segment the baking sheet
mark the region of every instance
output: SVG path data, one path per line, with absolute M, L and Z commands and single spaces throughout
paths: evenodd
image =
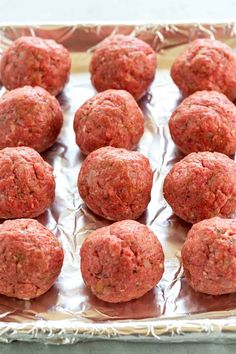
M 145 25 L 42 25 L 27 26 L 21 25 L 9 25 L 0 27 L 0 47 L 3 51 L 13 40 L 23 35 L 36 35 L 46 38 L 52 38 L 63 44 L 70 50 L 73 62 L 71 78 L 63 93 L 58 98 L 64 113 L 64 126 L 56 144 L 42 156 L 53 166 L 56 180 L 56 199 L 51 209 L 37 219 L 54 232 L 58 237 L 64 248 L 65 260 L 61 274 L 53 288 L 39 298 L 31 301 L 23 301 L 0 296 L 0 341 L 9 343 L 13 340 L 41 341 L 45 343 L 66 344 L 89 339 L 106 339 L 154 341 L 236 341 L 236 294 L 214 297 L 196 293 L 189 287 L 184 278 L 180 260 L 180 251 L 190 225 L 174 216 L 162 196 L 162 185 L 165 176 L 176 161 L 180 160 L 183 156 L 175 147 L 171 140 L 168 128 L 168 120 L 172 111 L 181 100 L 181 95 L 169 76 L 169 69 L 173 60 L 187 42 L 199 37 L 215 37 L 236 48 L 235 22 L 222 24 L 202 24 L 198 23 Z M 115 33 L 121 33 L 134 35 L 148 42 L 158 53 L 158 71 L 149 93 L 139 103 L 145 115 L 145 132 L 137 149 L 149 158 L 154 174 L 154 182 L 151 201 L 145 214 L 138 220 L 150 227 L 162 243 L 165 255 L 165 272 L 163 278 L 157 287 L 139 299 L 121 304 L 109 304 L 99 300 L 86 289 L 81 278 L 79 252 L 81 243 L 92 230 L 110 223 L 97 216 L 86 208 L 77 191 L 77 180 L 79 169 L 84 158 L 75 143 L 73 128 L 74 113 L 84 101 L 95 94 L 88 72 L 88 66 L 92 51 L 101 40 Z

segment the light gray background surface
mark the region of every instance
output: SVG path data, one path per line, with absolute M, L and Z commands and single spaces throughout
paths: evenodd
M 3 354 L 76 354 L 140 354 L 205 354 L 236 354 L 236 345 L 196 344 L 198 343 L 192 344 L 191 343 L 185 344 L 152 344 L 130 343 L 118 342 L 104 341 L 102 342 L 93 342 L 81 343 L 70 346 L 49 346 L 33 343 L 16 343 L 0 345 L 0 353 Z
M 70 21 L 99 22 L 103 21 L 110 22 L 147 22 L 193 20 L 224 20 L 231 19 L 236 21 L 236 0 L 135 0 L 24 0 L 0 0 L 0 22 L 23 22 L 25 23 L 33 21 L 40 22 L 65 22 Z M 131 343 L 105 341 L 101 342 L 93 342 L 81 343 L 71 346 L 49 346 L 33 343 L 22 343 L 0 344 L 0 354 L 62 354 L 71 353 L 88 354 L 92 353 L 101 354 L 131 354 L 135 353 L 162 354 L 167 354 L 171 353 L 180 354 L 191 354 L 195 353 L 204 354 L 236 354 L 236 345 L 222 345 L 189 343 L 185 344 L 153 344 Z
M 226 19 L 236 17 L 236 0 L 139 0 L 0 0 L 0 21 L 22 21 L 26 22 L 33 21 L 44 21 L 48 22 L 55 21 L 83 21 L 87 22 L 92 21 L 106 21 L 110 22 L 115 21 L 123 22 L 128 21 L 134 21 L 149 22 L 188 19 L 186 20 L 197 19 Z

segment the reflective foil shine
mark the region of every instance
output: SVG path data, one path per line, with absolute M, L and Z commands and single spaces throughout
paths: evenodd
M 174 59 L 187 43 L 195 38 L 204 37 L 216 38 L 228 43 L 231 47 L 236 48 L 236 38 L 235 23 L 212 24 L 189 23 L 179 24 L 129 25 L 36 25 L 32 26 L 18 25 L 9 25 L 0 27 L 0 48 L 2 52 L 15 39 L 23 35 L 39 36 L 43 38 L 52 38 L 66 46 L 71 53 L 72 59 L 72 75 L 64 91 L 58 98 L 64 113 L 64 125 L 56 144 L 42 155 L 53 167 L 56 180 L 56 200 L 50 209 L 37 219 L 56 234 L 64 249 L 65 259 L 62 271 L 55 285 L 45 294 L 35 300 L 25 301 L 0 296 L 0 341 L 8 343 L 14 340 L 36 341 L 55 344 L 69 344 L 84 340 L 105 339 L 170 342 L 193 341 L 236 342 L 236 294 L 215 297 L 194 292 L 185 281 L 180 260 L 180 251 L 190 226 L 176 217 L 163 198 L 162 191 L 163 180 L 173 164 L 183 158 L 172 142 L 168 128 L 168 120 L 172 112 L 181 100 L 181 95 L 169 76 L 169 69 Z M 145 115 L 145 132 L 138 146 L 138 150 L 149 158 L 154 174 L 154 181 L 151 201 L 145 213 L 138 221 L 144 223 L 156 234 L 163 246 L 165 255 L 165 272 L 162 280 L 154 289 L 139 299 L 119 304 L 110 304 L 99 300 L 86 289 L 83 283 L 80 271 L 80 259 L 79 255 L 81 243 L 90 232 L 110 223 L 91 212 L 82 201 L 77 190 L 77 177 L 84 158 L 76 144 L 73 128 L 74 113 L 85 101 L 96 93 L 90 82 L 88 67 L 92 52 L 100 41 L 115 33 L 131 34 L 147 41 L 157 52 L 158 68 L 156 78 L 147 94 L 139 103 Z

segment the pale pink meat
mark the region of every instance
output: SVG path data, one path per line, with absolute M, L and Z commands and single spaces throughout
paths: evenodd
M 166 177 L 164 182 L 163 191 L 164 197 L 172 208 L 175 214 L 184 220 L 190 223 L 195 223 L 208 218 L 216 216 L 228 218 L 232 216 L 236 210 L 236 163 L 224 154 L 208 152 L 200 152 L 190 154 L 174 165 Z
M 188 96 L 196 91 L 205 90 L 212 90 L 220 92 L 226 95 L 230 100 L 234 101 L 236 98 L 236 59 L 232 50 L 229 46 L 216 40 L 208 39 L 197 39 L 190 43 L 187 49 L 179 56 L 175 60 L 171 68 L 171 75 L 173 80 L 185 96 Z
M 34 150 L 28 147 L 18 147 L 16 148 L 6 148 L 0 151 L 0 218 L 6 219 L 13 218 L 30 218 L 35 217 L 41 214 L 53 203 L 55 196 L 55 182 L 53 174 L 53 170 L 51 166 L 43 160 L 41 156 Z
M 234 154 L 236 150 L 236 106 L 224 95 L 215 91 L 199 91 L 184 99 L 183 101 L 172 114 L 169 121 L 169 127 L 172 138 L 181 151 L 187 154 L 193 152 L 205 151 L 220 152 L 229 155 Z
M 152 48 L 146 43 L 138 38 L 122 35 L 114 35 L 114 36 L 106 39 L 97 47 L 94 53 L 90 64 L 91 80 L 97 91 L 103 91 L 109 89 L 122 89 L 130 92 L 136 100 L 141 99 L 147 91 L 155 76 L 157 61 L 156 54 Z
M 90 209 L 95 213 L 105 218 L 116 221 L 126 219 L 136 219 L 141 216 L 149 203 L 153 178 L 153 174 L 148 160 L 145 156 L 138 152 L 131 151 L 110 147 L 103 147 L 89 154 L 83 163 L 78 178 L 78 188 L 81 197 Z
M 87 239 L 83 242 L 81 249 L 81 270 L 84 281 L 88 288 L 100 299 L 112 303 L 123 302 L 138 298 L 153 288 L 160 280 L 164 271 L 164 256 L 161 244 L 152 231 L 146 226 L 131 220 L 127 220 L 118 222 L 106 227 L 101 228 L 91 233 Z
M 23 36 L 14 41 L 10 47 L 3 53 L 0 65 L 0 76 L 3 85 L 9 90 L 28 85 L 33 86 L 41 86 L 53 95 L 58 95 L 63 89 L 69 78 L 71 63 L 70 55 L 67 49 L 53 40 L 44 39 L 37 37 Z
M 0 225 L 0 294 L 21 299 L 31 299 L 40 296 L 51 288 L 59 274 L 63 263 L 63 251 L 61 246 L 57 239 L 52 232 L 35 220 L 27 219 L 15 219 L 17 220 L 6 221 Z
M 41 152 L 47 149 L 54 144 L 61 129 L 63 121 L 63 115 L 59 104 L 55 97 L 50 95 L 45 89 L 38 87 L 25 86 L 25 87 L 15 89 L 4 94 L 0 99 L 0 149 L 7 147 L 27 146 L 33 148 L 39 152 Z
M 144 131 L 144 118 L 142 112 L 134 99 L 127 91 L 121 90 L 107 90 L 96 95 L 85 102 L 75 113 L 74 125 L 74 129 L 76 136 L 76 142 L 80 149 L 85 155 L 103 146 L 111 146 L 131 150 L 135 148 Z
M 199 292 L 214 295 L 221 295 L 236 292 L 236 220 L 228 219 L 223 219 L 216 217 L 215 218 L 204 220 L 194 225 L 189 232 L 182 250 L 182 259 L 185 275 L 186 278 L 192 288 Z

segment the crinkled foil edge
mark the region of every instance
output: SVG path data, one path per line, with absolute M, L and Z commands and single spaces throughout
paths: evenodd
M 79 23 L 52 23 L 48 24 L 30 23 L 24 24 L 18 23 L 12 24 L 5 22 L 0 23 L 0 34 L 4 34 L 5 40 L 13 40 L 23 35 L 38 35 L 46 39 L 50 33 L 51 38 L 63 43 L 70 51 L 81 51 L 90 50 L 98 43 L 107 36 L 117 33 L 128 34 L 134 35 L 148 42 L 157 52 L 166 49 L 182 45 L 200 37 L 209 38 L 213 38 L 221 40 L 231 39 L 236 37 L 236 20 L 228 20 L 230 21 L 216 23 L 210 22 L 195 22 L 184 21 L 177 23 L 151 23 L 147 24 L 129 23 Z M 71 41 L 71 37 L 75 32 L 77 37 L 83 39 L 74 43 Z
M 211 319 L 199 320 L 200 319 L 190 320 L 175 320 L 143 321 L 135 324 L 135 321 L 126 321 L 122 323 L 87 323 L 72 321 L 63 321 L 59 322 L 49 321 L 42 321 L 19 324 L 15 323 L 0 323 L 0 342 L 5 343 L 9 343 L 16 340 L 20 341 L 41 342 L 47 344 L 74 344 L 78 342 L 92 340 L 116 340 L 129 341 L 170 343 L 187 342 L 199 342 L 236 343 L 236 317 L 233 318 L 209 320 Z

